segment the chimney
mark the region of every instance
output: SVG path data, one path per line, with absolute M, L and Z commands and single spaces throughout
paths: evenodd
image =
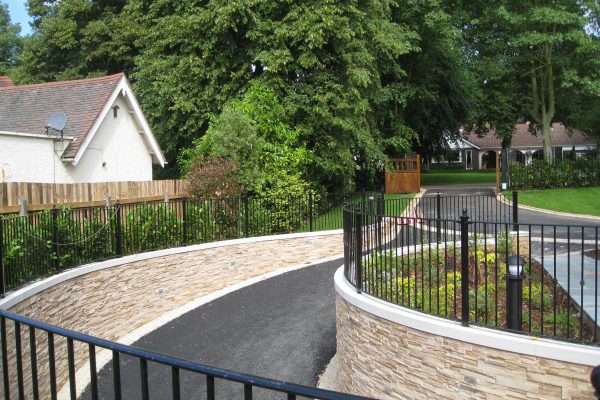
M 15 86 L 15 85 L 9 77 L 5 76 L 0 76 L 0 88 L 6 87 Z

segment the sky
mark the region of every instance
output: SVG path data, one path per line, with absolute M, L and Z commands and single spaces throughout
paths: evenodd
M 2 0 L 2 2 L 8 4 L 11 20 L 12 23 L 19 23 L 21 27 L 21 36 L 25 36 L 31 33 L 31 29 L 29 25 L 29 18 L 26 5 L 27 0 Z

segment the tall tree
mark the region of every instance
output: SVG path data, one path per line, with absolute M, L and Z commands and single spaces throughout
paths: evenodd
M 8 5 L 0 1 L 0 75 L 5 75 L 15 65 L 15 61 L 21 47 L 21 40 L 19 36 L 21 27 L 17 24 L 12 24 L 8 8 Z
M 538 128 L 542 135 L 545 161 L 551 162 L 553 158 L 551 128 L 553 122 L 569 120 L 569 105 L 561 101 L 561 94 L 568 79 L 566 72 L 572 70 L 578 61 L 576 55 L 584 48 L 589 37 L 586 27 L 588 21 L 585 17 L 586 9 L 581 1 L 571 0 L 524 0 L 520 1 L 485 1 L 477 3 L 477 15 L 472 18 L 466 30 L 471 36 L 470 44 L 474 57 L 482 68 L 480 78 L 483 85 L 483 97 L 491 93 L 500 100 L 501 107 L 494 114 L 482 108 L 483 121 L 487 116 L 491 126 L 501 121 L 508 130 L 512 121 L 528 119 L 533 121 L 531 125 L 534 134 Z M 485 76 L 496 70 L 502 79 L 489 81 Z M 495 82 L 491 91 L 487 92 L 489 84 Z M 503 136 L 510 137 L 507 131 Z
M 565 122 L 584 131 L 600 140 L 600 91 L 600 2 L 596 1 L 585 2 L 586 11 L 585 16 L 588 21 L 586 28 L 587 34 L 583 37 L 577 50 L 572 55 L 573 61 L 569 67 L 564 70 L 564 78 L 558 100 L 561 104 L 565 104 L 567 108 Z
M 375 110 L 386 105 L 375 101 L 382 87 L 381 65 L 397 62 L 398 56 L 412 50 L 412 32 L 391 20 L 391 8 L 395 3 L 382 0 L 362 3 L 309 1 L 236 1 L 212 0 L 199 4 L 195 1 L 148 3 L 134 0 L 127 7 L 144 32 L 139 41 L 144 50 L 136 60 L 137 89 L 171 157 L 206 131 L 211 115 L 218 113 L 228 99 L 238 96 L 253 80 L 260 79 L 279 94 L 291 125 L 301 130 L 301 139 L 313 156 L 309 169 L 310 176 L 330 187 L 342 190 L 350 188 L 357 170 L 373 172 L 384 157 L 381 144 L 382 136 L 377 124 Z
M 395 84 L 402 83 L 405 99 L 399 110 L 399 116 L 404 123 L 419 134 L 419 142 L 417 146 L 422 156 L 428 156 L 443 150 L 447 145 L 447 139 L 457 137 L 461 126 L 471 120 L 477 97 L 477 88 L 473 72 L 469 67 L 464 39 L 461 33 L 457 7 L 452 4 L 435 0 L 418 2 L 408 2 L 399 6 L 394 17 L 397 21 L 408 26 L 418 35 L 415 43 L 417 50 L 402 56 L 397 64 L 406 70 L 406 79 L 396 79 Z
M 24 83 L 82 78 L 92 76 L 99 76 L 122 71 L 130 72 L 133 65 L 133 57 L 136 53 L 134 43 L 135 29 L 121 17 L 121 12 L 127 0 L 97 0 L 93 1 L 79 0 L 28 0 L 29 15 L 33 18 L 33 32 L 26 41 L 21 55 L 18 79 Z
M 557 115 L 557 93 L 564 78 L 563 71 L 572 64 L 572 55 L 580 47 L 585 36 L 584 30 L 586 22 L 583 16 L 584 11 L 580 3 L 575 1 L 534 1 L 533 4 L 513 5 L 511 11 L 507 10 L 506 21 L 518 31 L 514 41 L 514 48 L 520 53 L 516 64 L 522 70 L 528 70 L 526 75 L 530 80 L 529 88 L 531 92 L 528 113 L 541 130 L 543 142 L 544 159 L 550 163 L 553 159 L 551 125 Z

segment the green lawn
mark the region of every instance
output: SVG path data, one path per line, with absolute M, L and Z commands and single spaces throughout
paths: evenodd
M 496 175 L 495 171 L 477 171 L 457 170 L 453 171 L 439 171 L 421 172 L 421 186 L 436 185 L 468 184 L 491 183 L 495 183 L 496 179 Z
M 317 217 L 313 221 L 313 230 L 317 231 L 339 229 L 343 228 L 342 213 L 342 206 L 340 205 Z M 402 201 L 402 199 L 411 199 L 416 195 L 413 193 L 411 194 L 386 194 L 385 199 L 387 200 L 386 205 L 388 208 L 385 213 L 387 215 L 401 215 L 409 201 Z M 301 229 L 303 231 L 309 231 L 309 224 L 304 224 Z M 361 201 L 358 196 L 356 200 Z
M 518 191 L 518 203 L 544 209 L 562 212 L 600 216 L 600 187 L 590 187 L 588 188 L 575 188 L 555 189 L 528 191 Z M 510 199 L 510 193 L 506 193 L 505 196 Z

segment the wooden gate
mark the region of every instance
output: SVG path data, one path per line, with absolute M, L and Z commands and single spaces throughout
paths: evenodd
M 391 168 L 385 170 L 385 194 L 409 193 L 420 192 L 420 157 L 418 154 L 413 158 L 390 159 Z

